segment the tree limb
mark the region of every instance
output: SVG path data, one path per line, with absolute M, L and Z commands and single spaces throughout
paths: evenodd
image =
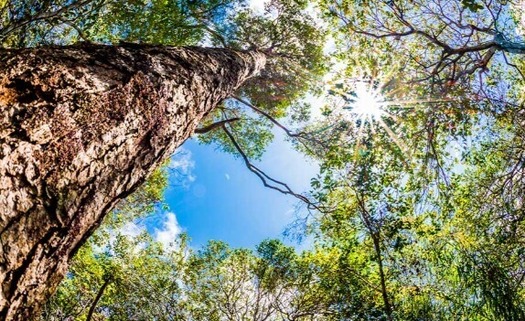
M 247 106 L 256 112 L 264 116 L 274 124 L 278 127 L 285 131 L 286 134 L 291 137 L 299 137 L 305 133 L 301 133 L 303 132 L 295 133 L 291 132 L 291 131 L 279 122 L 273 117 L 268 113 L 245 100 L 237 96 L 234 95 L 230 97 L 238 101 Z
M 225 124 L 234 122 L 240 120 L 240 118 L 236 117 L 234 118 L 232 118 L 219 121 L 211 124 L 207 126 L 195 129 L 194 133 L 195 132 L 197 134 L 202 134 L 207 133 L 211 131 L 224 126 Z
M 258 176 L 263 183 L 264 186 L 273 189 L 282 193 L 286 195 L 291 195 L 307 204 L 309 208 L 320 210 L 318 206 L 310 201 L 306 196 L 296 193 L 285 183 L 277 180 L 271 177 L 252 163 L 242 149 L 231 132 L 223 124 L 222 128 L 234 146 L 237 151 L 241 156 L 244 161 L 247 168 Z
M 83 0 L 85 1 L 72 2 L 71 4 L 61 7 L 55 11 L 47 12 L 44 9 L 35 14 L 30 16 L 24 17 L 16 21 L 13 21 L 4 28 L 0 29 L 0 39 L 4 39 L 10 34 L 16 30 L 25 26 L 33 22 L 55 18 L 60 16 L 73 9 L 77 9 L 89 4 L 96 0 Z

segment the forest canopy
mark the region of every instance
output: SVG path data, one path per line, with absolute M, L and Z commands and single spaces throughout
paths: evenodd
M 521 1 L 485 0 L 269 0 L 260 12 L 242 0 L 179 1 L 107 0 L 0 0 L 0 42 L 3 48 L 21 48 L 90 42 L 107 44 L 140 43 L 173 46 L 214 46 L 263 52 L 269 60 L 265 69 L 209 114 L 196 131 L 199 140 L 241 159 L 265 186 L 296 198 L 301 205 L 293 234 L 313 239 L 313 246 L 301 252 L 279 240 L 264 240 L 254 249 L 236 249 L 220 241 L 211 241 L 201 249 L 191 248 L 184 233 L 166 247 L 145 231 L 131 237 L 122 228 L 161 209 L 165 190 L 174 175 L 167 160 L 137 191 L 119 203 L 73 259 L 68 274 L 36 320 L 415 320 L 525 320 L 525 3 Z M 256 165 L 276 132 L 281 130 L 301 153 L 319 164 L 320 170 L 307 192 L 297 191 Z

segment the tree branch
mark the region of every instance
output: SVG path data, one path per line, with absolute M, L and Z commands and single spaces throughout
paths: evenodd
M 293 137 L 299 137 L 303 134 L 305 134 L 301 132 L 299 133 L 293 133 L 287 128 L 279 122 L 273 117 L 268 113 L 245 100 L 237 96 L 234 95 L 230 97 L 236 100 L 247 106 L 256 112 L 264 116 L 274 124 L 278 127 L 282 129 L 288 136 Z
M 240 120 L 240 118 L 236 117 L 234 118 L 232 118 L 223 120 L 216 122 L 204 127 L 195 129 L 194 133 L 199 134 L 203 134 L 211 131 L 224 126 L 225 124 L 233 122 Z
M 274 190 L 278 191 L 283 194 L 287 195 L 291 195 L 307 204 L 309 208 L 320 210 L 320 208 L 315 204 L 311 202 L 308 198 L 303 195 L 296 193 L 285 183 L 277 180 L 271 177 L 252 163 L 242 149 L 231 132 L 223 124 L 222 128 L 234 146 L 237 151 L 241 156 L 244 161 L 247 168 L 258 176 L 263 183 L 264 186 Z
M 66 13 L 70 10 L 80 8 L 91 3 L 96 0 L 85 0 L 83 1 L 74 2 L 68 5 L 64 6 L 60 8 L 55 11 L 47 12 L 43 9 L 34 15 L 23 18 L 17 21 L 13 21 L 4 28 L 0 29 L 0 39 L 4 39 L 10 34 L 16 30 L 25 26 L 33 22 L 55 18 L 60 16 Z

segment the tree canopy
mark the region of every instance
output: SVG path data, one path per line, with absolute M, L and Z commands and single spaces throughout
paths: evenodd
M 256 12 L 244 1 L 46 1 L 16 0 L 0 2 L 0 40 L 4 47 L 21 47 L 89 41 L 106 43 L 141 42 L 168 45 L 212 45 L 266 53 L 269 67 L 239 90 L 234 97 L 208 115 L 197 132 L 202 143 L 212 143 L 242 159 L 264 184 L 310 205 L 300 214 L 305 233 L 314 239 L 314 246 L 300 253 L 277 240 L 265 240 L 254 250 L 232 248 L 223 242 L 212 241 L 202 249 L 192 249 L 183 234 L 169 247 L 161 246 L 145 232 L 133 239 L 122 234 L 122 226 L 158 209 L 169 168 L 160 168 L 139 191 L 120 204 L 100 229 L 78 253 L 65 280 L 45 308 L 40 320 L 449 320 L 525 320 L 524 141 L 525 68 L 524 3 L 517 1 L 471 0 L 339 0 L 333 1 L 267 0 L 264 12 Z M 320 171 L 307 194 L 298 193 L 251 163 L 261 157 L 275 130 L 283 130 L 302 153 L 320 163 Z

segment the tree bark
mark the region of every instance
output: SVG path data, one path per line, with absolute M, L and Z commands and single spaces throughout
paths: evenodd
M 224 49 L 176 48 L 130 44 L 107 46 L 85 43 L 67 47 L 50 47 L 16 50 L 0 50 L 0 171 L 0 320 L 27 320 L 54 290 L 67 270 L 69 259 L 117 202 L 138 187 L 159 163 L 168 156 L 192 134 L 201 119 L 248 78 L 257 73 L 264 66 L 264 55 L 256 52 L 237 52 Z

